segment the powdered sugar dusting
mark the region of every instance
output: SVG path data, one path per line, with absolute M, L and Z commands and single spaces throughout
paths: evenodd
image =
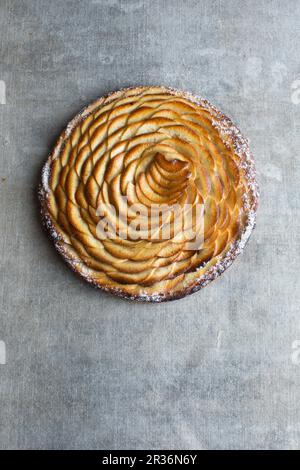
M 44 166 L 42 170 L 42 185 L 43 189 L 47 192 L 49 191 L 49 187 L 50 169 L 50 165 L 48 161 L 47 161 Z

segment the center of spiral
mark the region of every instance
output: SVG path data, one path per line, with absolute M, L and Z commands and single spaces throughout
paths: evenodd
M 142 183 L 141 188 L 142 192 L 146 195 L 148 199 L 154 203 L 172 204 L 177 201 L 179 197 L 187 188 L 191 174 L 189 166 L 189 162 L 175 158 L 172 159 L 168 158 L 161 153 L 156 153 L 153 159 L 145 171 L 145 178 L 139 179 L 138 184 Z

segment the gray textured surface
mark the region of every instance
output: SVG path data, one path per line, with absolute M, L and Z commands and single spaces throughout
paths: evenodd
M 299 78 L 300 4 L 298 0 L 150 1 L 36 1 L 0 0 L 0 79 L 6 83 L 6 101 L 2 82 L 0 105 L 0 294 L 0 339 L 6 343 L 7 365 L 0 365 L 0 448 L 178 448 L 182 449 L 221 448 L 300 448 L 300 365 L 293 364 L 291 358 L 293 340 L 300 339 L 299 229 L 300 211 L 299 182 L 300 106 L 292 102 L 292 83 Z M 223 276 L 201 292 L 182 300 L 159 305 L 135 304 L 105 295 L 77 279 L 62 262 L 41 230 L 35 191 L 41 166 L 62 128 L 81 107 L 104 93 L 135 84 L 166 84 L 202 94 L 231 116 L 251 140 L 258 170 L 262 195 L 257 228 L 245 252 Z

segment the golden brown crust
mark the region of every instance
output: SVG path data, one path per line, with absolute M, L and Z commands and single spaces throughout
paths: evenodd
M 43 220 L 57 249 L 74 271 L 96 287 L 125 298 L 157 302 L 178 299 L 199 290 L 221 274 L 242 250 L 254 226 L 258 200 L 258 192 L 254 166 L 248 143 L 228 118 L 206 101 L 183 92 L 163 87 L 140 87 L 121 90 L 94 102 L 73 119 L 62 134 L 43 168 L 42 181 L 39 191 Z M 98 206 L 108 201 L 118 206 L 123 195 L 146 205 L 151 202 L 203 202 L 205 209 L 204 245 L 198 250 L 188 251 L 185 240 L 172 239 L 162 242 L 142 241 L 142 254 L 131 239 L 126 246 L 121 240 L 105 242 L 98 240 L 96 229 Z

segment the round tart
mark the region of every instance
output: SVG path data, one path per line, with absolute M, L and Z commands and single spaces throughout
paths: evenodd
M 195 292 L 222 273 L 242 250 L 254 226 L 258 199 L 258 193 L 254 166 L 248 143 L 231 121 L 207 101 L 187 93 L 163 87 L 139 87 L 119 91 L 98 100 L 85 109 L 69 123 L 43 168 L 40 195 L 43 219 L 58 251 L 75 271 L 96 287 L 127 298 L 157 302 L 176 299 Z

